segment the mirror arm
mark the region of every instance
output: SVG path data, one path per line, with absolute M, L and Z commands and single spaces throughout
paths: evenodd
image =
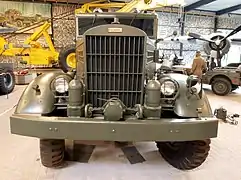
M 165 40 L 161 38 L 157 39 L 156 39 L 155 43 L 155 47 L 157 50 L 157 45 L 159 42 Z

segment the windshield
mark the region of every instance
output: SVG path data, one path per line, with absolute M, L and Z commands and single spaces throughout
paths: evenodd
M 120 16 L 119 21 L 121 24 L 130 25 L 134 27 L 138 28 L 146 32 L 147 36 L 150 38 L 155 38 L 155 31 L 154 26 L 155 20 L 154 18 L 150 18 L 136 17 L 131 16 L 129 17 L 121 17 Z M 100 17 L 96 18 L 92 17 L 81 17 L 81 16 L 77 18 L 78 36 L 79 36 L 83 35 L 85 31 L 92 27 L 105 24 L 111 24 L 113 21 L 113 17 Z

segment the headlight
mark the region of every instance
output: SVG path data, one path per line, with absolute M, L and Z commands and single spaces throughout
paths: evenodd
M 161 86 L 161 93 L 166 96 L 170 96 L 174 94 L 176 90 L 176 86 L 175 83 L 169 80 L 165 81 L 164 81 Z
M 55 81 L 55 90 L 59 93 L 64 93 L 68 91 L 68 86 L 69 88 L 68 83 L 68 82 L 65 78 L 61 77 L 59 79 L 58 77 Z

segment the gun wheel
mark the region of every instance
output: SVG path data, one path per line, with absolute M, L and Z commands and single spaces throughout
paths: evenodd
M 157 142 L 157 146 L 161 155 L 169 164 L 178 169 L 183 170 L 189 170 L 194 169 L 200 166 L 206 159 L 208 155 L 210 148 L 210 139 L 206 139 L 208 140 L 187 141 L 183 142 Z
M 52 140 L 40 139 L 40 155 L 41 161 L 43 165 L 43 166 L 51 168 L 55 168 L 60 167 L 63 165 L 65 148 L 65 141 L 63 140 Z

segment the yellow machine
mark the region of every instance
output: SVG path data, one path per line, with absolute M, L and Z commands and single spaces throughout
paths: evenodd
M 51 27 L 51 23 L 47 22 L 45 22 L 39 29 L 28 38 L 25 40 L 23 44 L 14 44 L 10 43 L 5 39 L 2 37 L 0 37 L 0 55 L 9 56 L 21 56 L 23 61 L 27 64 L 36 65 L 47 65 L 54 64 L 58 63 L 58 59 L 59 53 L 56 51 L 50 36 L 48 33 L 49 28 Z M 48 48 L 46 48 L 42 47 L 40 43 L 36 42 L 43 36 L 44 37 L 48 46 Z
M 75 47 L 73 46 L 63 49 L 63 52 L 57 52 L 54 46 L 50 36 L 48 33 L 49 28 L 51 27 L 51 23 L 47 21 L 34 33 L 22 44 L 15 45 L 9 42 L 4 38 L 0 36 L 0 55 L 9 56 L 21 56 L 23 61 L 24 62 L 29 65 L 52 65 L 63 64 L 63 60 L 66 67 L 62 66 L 61 68 L 65 71 L 70 69 L 75 68 L 76 64 L 75 53 Z M 136 10 L 149 10 L 165 6 L 175 5 L 180 5 L 180 2 L 174 3 L 168 3 L 168 0 L 164 0 L 163 3 L 157 3 L 153 0 L 133 0 L 128 3 L 120 3 L 110 2 L 107 0 L 100 0 L 89 3 L 86 3 L 79 8 L 75 10 L 75 14 L 87 13 L 91 13 L 95 12 L 98 8 L 107 12 L 111 10 L 117 12 L 132 12 Z M 42 47 L 38 41 L 43 35 L 49 48 Z
M 116 12 L 132 12 L 136 10 L 141 10 L 139 11 L 146 10 L 154 10 L 154 9 L 163 7 L 167 6 L 180 5 L 184 4 L 184 1 L 182 0 L 172 0 L 172 2 L 167 2 L 170 0 L 163 0 L 158 2 L 158 0 L 133 0 L 127 3 L 122 2 L 122 3 L 111 2 L 107 0 L 100 0 L 88 3 L 87 3 L 75 10 L 75 14 L 86 13 L 91 13 L 95 12 L 95 10 L 99 8 L 105 10 L 109 10 L 111 9 L 115 11 Z

